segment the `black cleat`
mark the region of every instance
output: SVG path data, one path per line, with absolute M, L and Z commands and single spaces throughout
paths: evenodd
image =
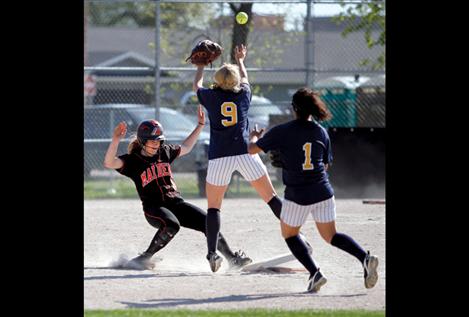
M 155 266 L 156 265 L 152 262 L 150 260 L 152 256 L 146 253 L 143 253 L 138 256 L 132 259 L 126 264 L 126 268 L 129 268 L 137 270 L 152 270 Z
M 234 257 L 229 260 L 229 263 L 230 269 L 239 269 L 251 263 L 252 263 L 252 259 L 246 256 L 244 252 L 240 250 L 240 251 L 234 253 Z
M 318 267 L 318 269 L 314 275 L 311 275 L 308 281 L 307 291 L 313 293 L 314 293 L 318 292 L 321 287 L 327 282 L 327 280 L 322 274 Z
M 222 260 L 224 260 L 215 252 L 209 252 L 206 257 L 210 264 L 210 269 L 211 267 L 212 272 L 215 272 L 220 268 Z
M 378 257 L 371 255 L 370 256 L 369 250 L 363 264 L 364 270 L 364 275 L 365 285 L 366 289 L 373 288 L 377 282 L 378 278 L 377 268 L 378 264 Z

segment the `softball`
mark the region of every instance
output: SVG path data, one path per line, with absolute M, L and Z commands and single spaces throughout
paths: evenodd
M 247 23 L 249 17 L 248 16 L 245 12 L 239 12 L 236 16 L 236 20 L 238 24 L 243 24 Z

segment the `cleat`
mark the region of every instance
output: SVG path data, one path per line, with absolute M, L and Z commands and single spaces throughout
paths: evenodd
M 319 267 L 318 269 L 314 275 L 310 276 L 309 280 L 308 281 L 307 291 L 313 293 L 314 293 L 318 292 L 321 287 L 327 282 L 327 280 L 322 274 L 319 270 Z
M 224 260 L 215 252 L 208 252 L 210 253 L 206 257 L 210 264 L 210 269 L 211 267 L 212 272 L 215 272 L 220 268 L 222 260 Z
M 377 282 L 378 278 L 377 268 L 378 264 L 378 257 L 371 255 L 370 256 L 369 250 L 363 264 L 364 270 L 364 275 L 365 287 L 368 289 L 373 288 Z
M 230 269 L 239 269 L 251 263 L 252 263 L 252 259 L 246 256 L 244 252 L 240 250 L 240 251 L 234 253 L 234 257 L 229 260 L 229 263 Z
M 150 261 L 152 255 L 146 254 L 147 253 L 143 253 L 138 256 L 132 259 L 125 265 L 127 269 L 128 268 L 138 270 L 151 270 L 155 267 L 154 263 Z

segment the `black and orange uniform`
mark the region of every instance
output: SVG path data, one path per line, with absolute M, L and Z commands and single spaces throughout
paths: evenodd
M 143 212 L 149 224 L 158 229 L 149 247 L 144 253 L 151 256 L 166 245 L 176 234 L 179 230 L 181 226 L 199 231 L 205 234 L 206 230 L 206 212 L 194 205 L 184 201 L 180 193 L 172 176 L 171 167 L 171 163 L 179 156 L 181 149 L 180 145 L 167 144 L 162 142 L 155 155 L 150 157 L 143 155 L 137 151 L 119 156 L 123 162 L 123 166 L 115 171 L 132 179 L 142 203 Z M 219 239 L 220 252 L 229 259 L 233 258 L 235 255 L 228 246 L 221 233 Z

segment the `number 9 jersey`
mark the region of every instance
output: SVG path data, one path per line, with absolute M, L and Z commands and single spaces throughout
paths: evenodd
M 266 153 L 271 150 L 276 150 L 280 151 L 280 157 L 284 165 L 282 172 L 283 180 L 285 187 L 285 199 L 289 200 L 301 205 L 310 205 L 331 198 L 334 194 L 333 189 L 330 183 L 324 165 L 332 162 L 332 153 L 330 140 L 327 131 L 315 121 L 295 120 L 279 125 L 272 128 L 261 138 L 255 144 Z
M 223 157 L 246 154 L 249 134 L 248 112 L 252 96 L 249 84 L 241 84 L 241 89 L 238 93 L 218 88 L 213 89 L 203 88 L 197 89 L 197 96 L 199 101 L 207 110 L 210 123 L 210 141 L 208 157 L 210 160 Z

